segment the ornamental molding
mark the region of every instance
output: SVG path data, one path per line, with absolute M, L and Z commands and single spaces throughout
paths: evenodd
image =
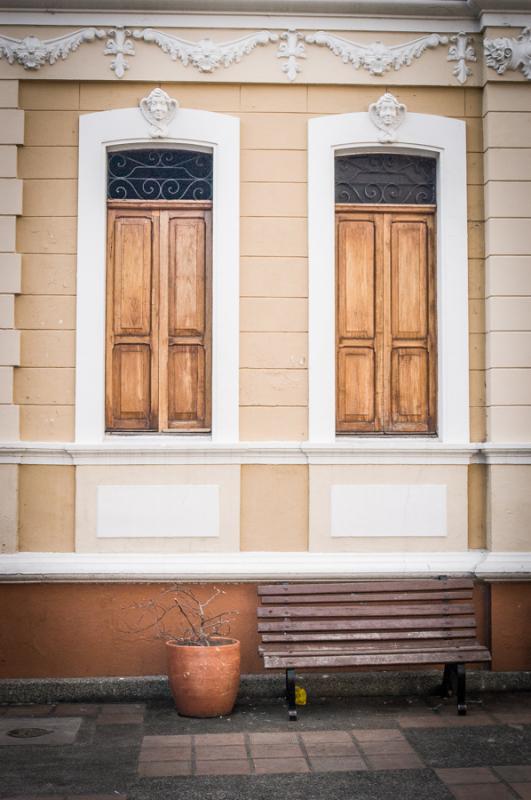
M 234 442 L 221 445 L 209 442 L 173 441 L 161 447 L 159 443 L 123 440 L 118 436 L 116 440 L 94 444 L 19 442 L 0 442 L 0 464 L 94 465 L 215 464 L 352 464 L 361 465 L 384 464 L 400 465 L 446 464 L 450 465 L 475 463 L 501 465 L 531 465 L 531 444 L 500 444 L 488 442 L 450 445 L 435 441 L 378 441 L 336 442 L 332 444 L 312 444 L 308 442 L 286 442 L 281 445 L 261 442 Z
M 123 78 L 130 65 L 128 59 L 136 56 L 135 43 L 140 42 L 156 45 L 173 60 L 206 74 L 237 64 L 257 47 L 277 44 L 277 58 L 282 62 L 281 69 L 289 82 L 294 82 L 302 71 L 301 61 L 307 58 L 307 45 L 326 47 L 346 65 L 365 70 L 372 76 L 379 77 L 390 71 L 409 66 L 427 50 L 449 44 L 448 61 L 455 62 L 453 73 L 459 83 L 464 84 L 472 73 L 467 63 L 477 61 L 472 39 L 464 32 L 453 35 L 432 33 L 402 44 L 390 46 L 378 41 L 367 44 L 361 44 L 331 33 L 320 31 L 305 34 L 292 28 L 279 33 L 268 30 L 260 30 L 226 42 L 219 42 L 207 37 L 194 41 L 152 28 L 131 29 L 121 25 L 108 29 L 89 27 L 52 39 L 41 39 L 32 35 L 20 39 L 0 35 L 0 58 L 4 57 L 11 64 L 18 64 L 28 70 L 36 70 L 66 58 L 82 44 L 105 38 L 103 55 L 112 57 L 109 66 L 118 80 Z M 526 28 L 517 39 L 485 40 L 487 63 L 500 74 L 506 70 L 521 67 L 526 77 L 531 77 L 531 50 L 530 29 Z
M 223 43 L 218 43 L 209 38 L 205 38 L 196 42 L 192 42 L 170 34 L 148 28 L 143 30 L 135 30 L 132 35 L 135 39 L 156 44 L 175 61 L 180 61 L 185 68 L 190 65 L 204 73 L 211 73 L 222 67 L 227 67 L 235 63 L 239 63 L 244 55 L 251 53 L 256 47 L 278 41 L 278 35 L 269 31 L 264 30 Z
M 368 113 L 371 121 L 379 131 L 377 138 L 379 142 L 384 143 L 395 142 L 398 129 L 404 121 L 406 113 L 406 106 L 398 101 L 396 97 L 390 93 L 386 93 L 380 97 L 378 101 L 369 105 Z
M 60 59 L 65 60 L 70 53 L 78 49 L 81 44 L 104 38 L 106 34 L 104 30 L 91 27 L 73 32 L 60 37 L 44 40 L 32 35 L 19 39 L 0 35 L 0 58 L 5 57 L 9 64 L 16 63 L 29 70 L 37 70 L 46 64 L 53 65 Z
M 110 66 L 117 78 L 122 78 L 129 66 L 125 56 L 134 56 L 135 52 L 134 45 L 130 38 L 131 34 L 130 30 L 123 28 L 115 28 L 106 32 L 108 37 L 104 51 L 104 55 L 111 55 L 115 58 L 111 61 Z
M 476 62 L 477 58 L 472 39 L 465 33 L 461 32 L 449 38 L 450 43 L 447 60 L 450 62 L 457 62 L 452 72 L 460 84 L 464 84 L 472 74 L 472 70 L 468 67 L 467 62 Z
M 286 75 L 289 81 L 293 82 L 302 70 L 302 68 L 298 63 L 297 58 L 305 59 L 306 55 L 303 34 L 298 32 L 294 29 L 289 29 L 288 31 L 280 35 L 280 42 L 277 54 L 277 58 L 286 59 L 286 62 L 282 64 L 282 70 Z
M 517 38 L 501 37 L 494 39 L 485 39 L 483 44 L 485 52 L 487 66 L 493 68 L 498 75 L 502 75 L 508 70 L 515 71 L 519 69 L 528 80 L 531 80 L 531 27 L 525 27 Z
M 380 76 L 392 69 L 398 70 L 403 66 L 410 66 L 415 58 L 419 58 L 428 48 L 435 48 L 442 44 L 448 44 L 448 35 L 431 34 L 421 37 L 402 45 L 388 46 L 378 41 L 367 45 L 363 45 L 323 31 L 319 31 L 305 36 L 305 42 L 327 47 L 346 64 L 351 64 L 356 69 L 362 68 L 368 71 L 372 76 Z
M 154 138 L 165 138 L 168 134 L 168 128 L 176 113 L 179 106 L 178 101 L 172 98 L 164 91 L 159 88 L 155 88 L 148 96 L 143 98 L 139 104 L 140 112 L 149 125 L 149 135 Z

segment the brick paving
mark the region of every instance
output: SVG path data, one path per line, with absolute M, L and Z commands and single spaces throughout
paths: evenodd
M 203 797 L 232 796 L 253 797 L 252 781 L 273 780 L 277 775 L 292 781 L 324 780 L 321 796 L 325 800 L 327 783 L 350 775 L 353 781 L 391 781 L 377 798 L 444 797 L 459 800 L 531 800 L 531 694 L 523 693 L 516 697 L 496 695 L 491 704 L 471 705 L 468 716 L 458 717 L 453 706 L 441 703 L 431 706 L 416 697 L 413 701 L 352 698 L 349 703 L 328 701 L 301 710 L 298 723 L 288 723 L 282 701 L 267 701 L 263 706 L 241 707 L 229 719 L 187 720 L 176 715 L 169 703 L 71 703 L 0 708 L 3 729 L 58 727 L 75 719 L 80 725 L 74 742 L 57 747 L 29 737 L 16 748 L 0 745 L 0 767 L 5 766 L 7 780 L 0 784 L 0 798 L 16 800 L 128 800 L 167 796 L 172 786 L 186 797 L 195 797 L 190 781 L 206 781 L 218 789 L 197 794 Z M 239 781 L 239 790 L 225 796 L 222 791 L 226 781 Z

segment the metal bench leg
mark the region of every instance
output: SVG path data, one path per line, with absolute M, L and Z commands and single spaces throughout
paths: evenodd
M 466 679 L 465 666 L 462 662 L 456 665 L 457 681 L 457 709 L 459 715 L 466 715 L 467 711 L 466 698 Z
M 297 712 L 295 702 L 295 669 L 289 667 L 286 671 L 286 694 L 288 706 L 289 721 L 297 721 Z
M 440 693 L 442 698 L 449 697 L 452 693 L 452 684 L 453 676 L 455 672 L 455 664 L 445 664 L 444 669 L 442 683 L 440 689 Z

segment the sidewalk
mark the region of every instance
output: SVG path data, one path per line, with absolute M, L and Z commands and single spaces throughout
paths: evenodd
M 431 698 L 371 698 L 325 699 L 309 698 L 308 706 L 300 708 L 298 723 L 289 723 L 283 701 L 240 702 L 231 717 L 202 720 L 180 718 L 167 702 L 36 705 L 0 707 L 0 798 L 89 798 L 93 800 L 252 800 L 328 800 L 410 800 L 452 800 L 531 800 L 531 693 L 498 693 L 469 698 L 469 714 L 458 718 L 454 701 Z

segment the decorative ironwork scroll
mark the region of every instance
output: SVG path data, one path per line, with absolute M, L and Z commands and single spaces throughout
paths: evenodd
M 355 154 L 335 157 L 335 203 L 394 204 L 436 204 L 436 162 L 434 158 L 396 154 Z
M 213 189 L 213 157 L 211 153 L 173 149 L 139 149 L 108 153 L 108 199 L 131 200 L 211 200 Z

